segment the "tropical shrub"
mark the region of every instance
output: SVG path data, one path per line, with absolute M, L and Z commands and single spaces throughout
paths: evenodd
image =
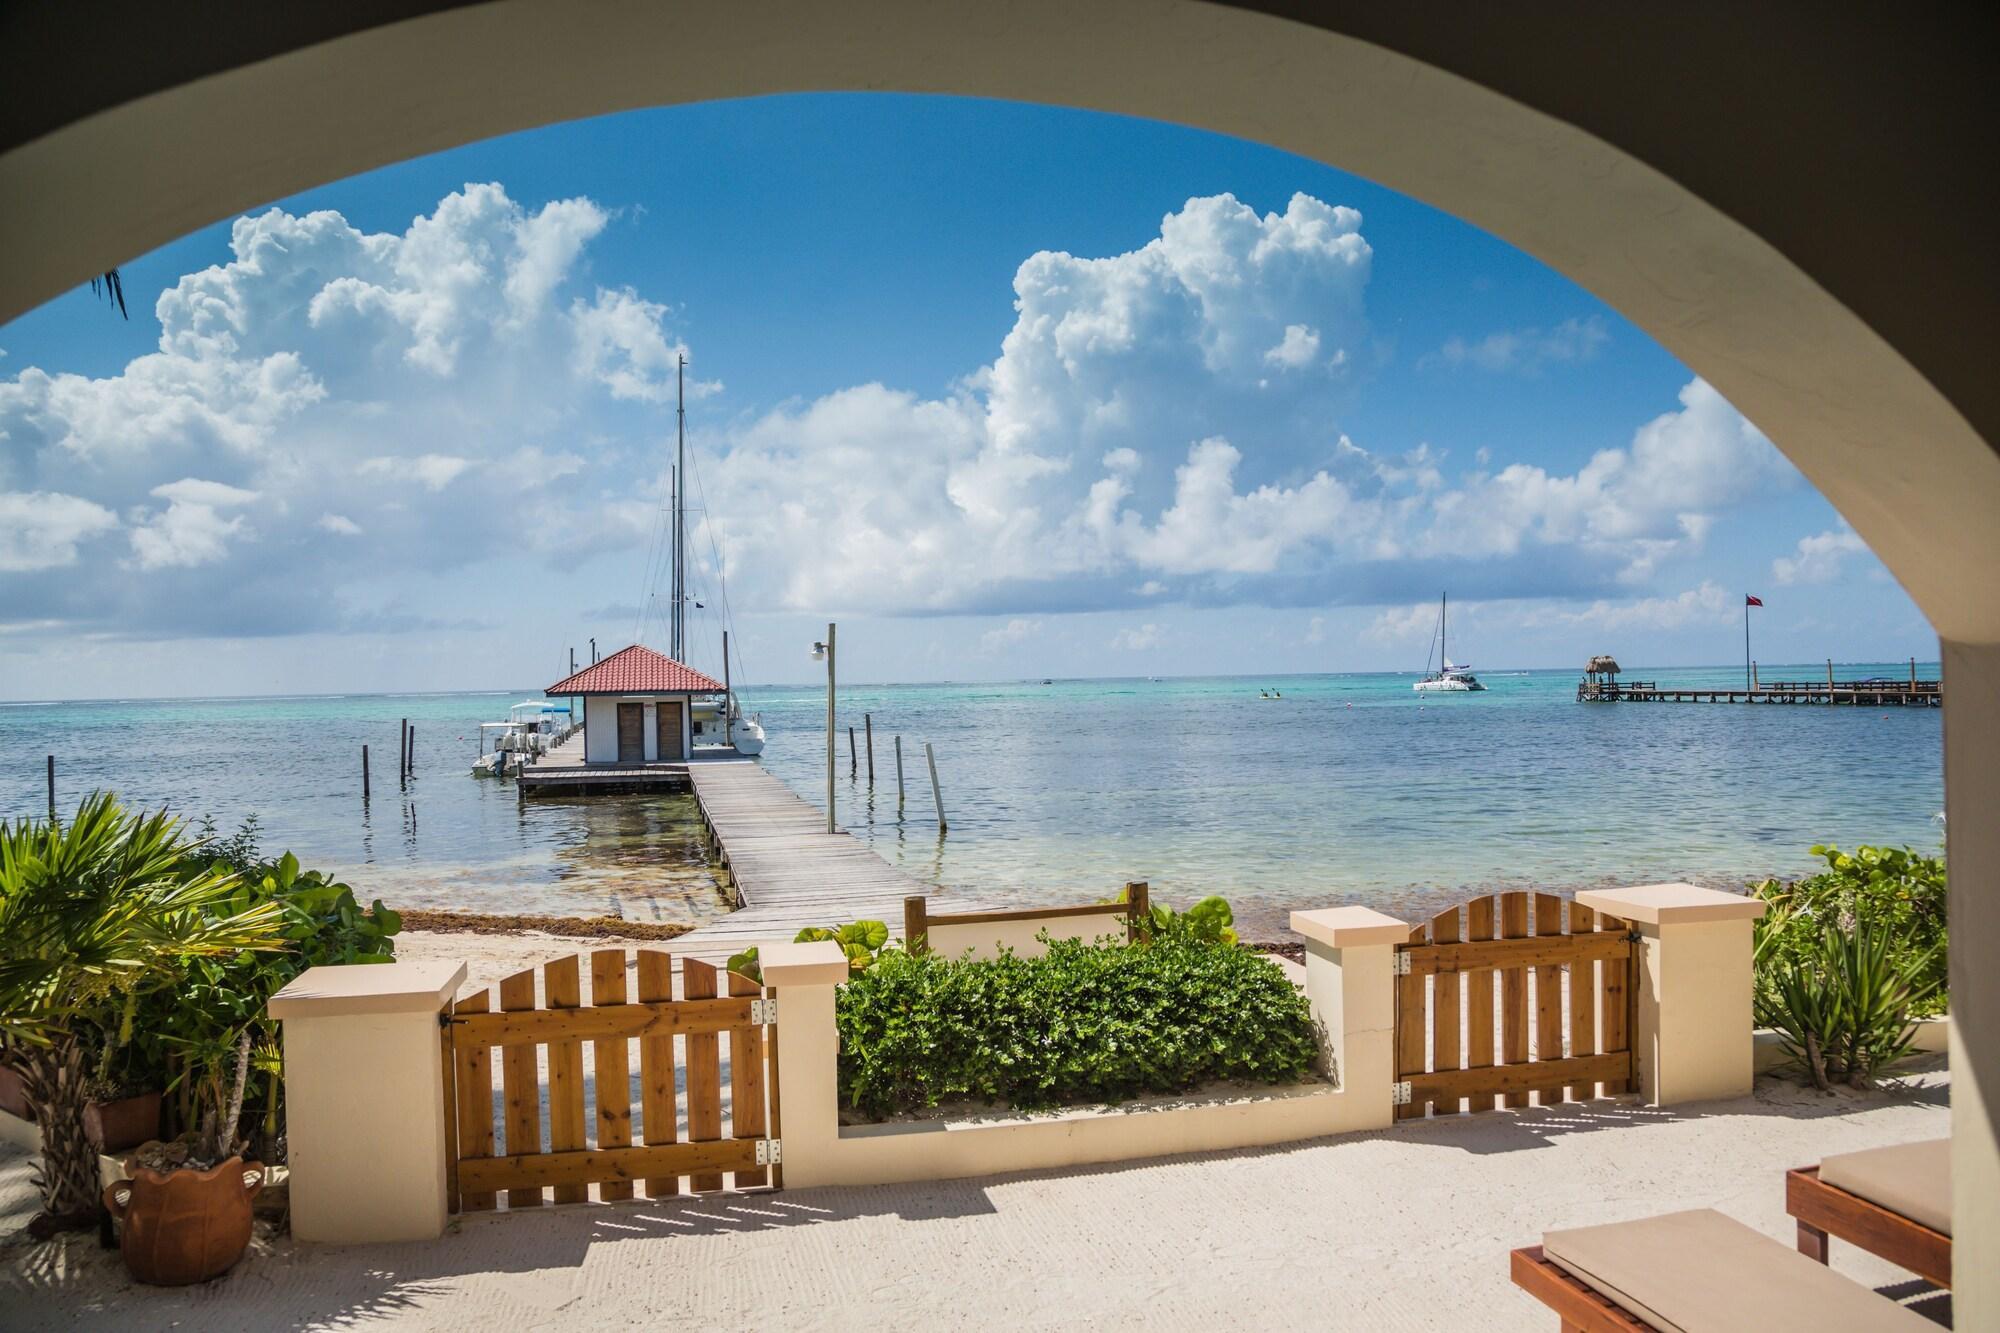
M 39 1231 L 92 1223 L 99 1209 L 97 1160 L 81 1126 L 87 1087 L 99 1049 L 139 1031 L 139 1006 L 148 994 L 173 983 L 186 961 L 280 947 L 278 906 L 239 898 L 235 875 L 217 867 L 189 865 L 180 823 L 164 814 L 127 814 L 109 793 L 87 797 L 70 823 L 0 820 L 0 1027 L 10 1062 L 20 1069 L 43 1141 Z
M 1822 937 L 1829 926 L 1850 934 L 1865 928 L 1877 933 L 1892 963 L 1915 965 L 1913 1014 L 1920 1016 L 1944 1012 L 1948 999 L 1947 956 L 1947 887 L 1944 860 L 1910 850 L 1862 845 L 1849 854 L 1829 846 L 1814 846 L 1811 854 L 1826 860 L 1827 870 L 1794 882 L 1767 880 L 1751 887 L 1771 908 L 1757 926 L 1759 1022 L 1771 1023 L 1773 988 L 1777 967 L 1823 959 Z
M 1233 928 L 1233 910 L 1225 899 L 1211 894 L 1180 913 L 1162 903 L 1148 902 L 1148 911 L 1133 923 L 1138 941 L 1147 942 L 1157 938 L 1179 938 L 1201 943 L 1234 945 L 1238 938 Z M 1129 885 L 1114 898 L 1106 901 L 1124 904 L 1131 902 Z
M 309 967 L 325 964 L 361 964 L 393 961 L 394 937 L 401 929 L 400 917 L 379 900 L 362 909 L 349 886 L 302 868 L 289 851 L 274 862 L 263 861 L 241 831 L 224 849 L 244 869 L 219 909 L 230 913 L 266 907 L 276 914 L 280 950 L 187 959 L 170 987 L 153 991 L 141 1005 L 148 1032 L 158 1035 L 152 1043 L 135 1043 L 127 1068 L 156 1066 L 155 1083 L 180 1093 L 196 1135 L 189 1160 L 213 1164 L 241 1150 L 244 1113 L 262 1140 L 259 1151 L 272 1160 L 280 1158 L 283 1106 L 282 1059 L 277 1025 L 265 1012 L 270 997 Z M 190 850 L 191 859 L 206 860 L 216 849 L 204 843 Z M 107 1052 L 108 1063 L 120 1052 Z
M 831 941 L 840 945 L 848 960 L 850 972 L 862 971 L 868 968 L 882 951 L 890 947 L 888 926 L 881 921 L 864 919 L 834 927 L 805 927 L 794 936 L 794 943 Z M 725 970 L 762 982 L 758 947 L 753 946 L 729 957 Z
M 1933 957 L 1941 948 L 1915 952 L 1898 943 L 1890 929 L 1880 923 L 1848 929 L 1831 920 L 1812 933 L 1793 928 L 1794 939 L 1781 954 L 1764 962 L 1762 1005 L 1789 1052 L 1822 1090 L 1839 1081 L 1866 1088 L 1879 1071 L 1909 1053 L 1915 1029 L 1908 1016 L 1924 1008 L 1938 984 L 1933 974 Z
M 837 992 L 840 1093 L 844 1104 L 874 1119 L 968 1098 L 1024 1110 L 1187 1090 L 1214 1080 L 1290 1083 L 1306 1076 L 1319 1050 L 1308 1003 L 1279 968 L 1251 952 L 1164 933 L 1143 948 L 1053 939 L 1040 959 L 1007 953 L 986 961 L 888 949 Z

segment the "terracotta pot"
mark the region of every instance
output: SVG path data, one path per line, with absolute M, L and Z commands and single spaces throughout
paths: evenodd
M 0 1110 L 24 1120 L 33 1119 L 26 1092 L 24 1078 L 17 1069 L 0 1064 Z
M 83 1120 L 86 1136 L 99 1153 L 108 1154 L 136 1147 L 158 1137 L 160 1131 L 162 1094 L 154 1091 L 106 1102 L 86 1103 Z
M 239 1259 L 250 1239 L 252 1224 L 251 1200 L 264 1185 L 265 1167 L 234 1156 L 209 1171 L 182 1169 L 164 1173 L 129 1162 L 126 1169 L 132 1178 L 106 1187 L 103 1197 L 106 1208 L 121 1222 L 121 1248 L 129 1271 L 137 1281 L 157 1285 L 184 1285 L 209 1280 L 227 1271 Z

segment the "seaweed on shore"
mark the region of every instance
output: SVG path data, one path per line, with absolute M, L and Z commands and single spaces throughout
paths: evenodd
M 448 932 L 506 935 L 530 931 L 565 937 L 671 940 L 694 929 L 690 924 L 634 921 L 615 917 L 553 917 L 525 915 L 449 912 L 406 908 L 400 913 L 405 931 Z

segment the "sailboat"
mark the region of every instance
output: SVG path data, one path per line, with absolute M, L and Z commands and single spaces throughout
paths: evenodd
M 677 450 L 671 490 L 672 526 L 670 537 L 671 584 L 668 657 L 685 664 L 689 649 L 686 614 L 690 602 L 697 609 L 707 609 L 689 595 L 686 534 L 687 484 L 685 425 L 685 357 L 680 357 L 677 366 Z M 759 716 L 745 717 L 731 685 L 731 633 L 725 626 L 721 636 L 725 692 L 720 704 L 696 700 L 690 711 L 690 727 L 695 747 L 722 745 L 750 758 L 761 754 L 767 738 Z M 725 592 L 721 609 L 727 626 L 728 605 Z
M 1453 664 L 1445 652 L 1447 597 L 1441 592 L 1439 623 L 1432 644 L 1441 667 L 1433 673 L 1430 669 L 1430 659 L 1427 655 L 1426 675 L 1412 685 L 1413 690 L 1420 692 L 1465 692 L 1484 691 L 1488 688 L 1470 671 L 1470 664 Z

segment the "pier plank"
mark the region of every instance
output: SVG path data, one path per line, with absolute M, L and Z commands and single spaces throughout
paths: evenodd
M 904 899 L 936 891 L 899 870 L 846 830 L 827 834 L 824 813 L 755 762 L 692 762 L 685 767 L 703 822 L 734 885 L 740 909 L 676 939 L 666 946 L 675 956 L 719 963 L 751 944 L 791 939 L 805 926 L 836 926 L 859 919 L 881 920 L 895 938 L 901 938 Z M 955 899 L 954 906 L 976 910 L 985 904 Z

